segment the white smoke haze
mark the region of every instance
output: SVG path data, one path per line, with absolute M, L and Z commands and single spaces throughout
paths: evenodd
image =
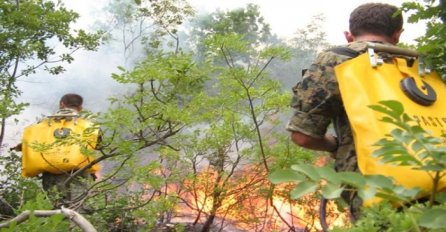
M 22 131 L 25 126 L 35 122 L 37 118 L 43 115 L 49 115 L 57 111 L 60 97 L 67 93 L 77 93 L 84 97 L 84 108 L 93 112 L 103 112 L 108 108 L 107 98 L 123 92 L 122 86 L 111 80 L 111 73 L 117 72 L 116 67 L 122 64 L 122 59 L 116 54 L 111 54 L 105 49 L 101 49 L 97 52 L 78 52 L 73 63 L 65 66 L 66 70 L 63 74 L 57 76 L 42 72 L 37 73 L 33 76 L 21 78 L 17 83 L 19 87 L 23 92 L 19 100 L 21 102 L 26 102 L 30 104 L 20 115 L 9 119 L 6 130 L 8 132 L 6 137 L 5 144 L 10 144 L 10 140 L 17 142 L 21 139 L 16 137 L 18 131 Z M 20 123 L 16 126 L 12 119 L 18 119 Z
M 25 126 L 35 122 L 38 117 L 51 114 L 57 110 L 60 97 L 66 93 L 78 93 L 84 97 L 84 108 L 93 112 L 104 112 L 109 106 L 107 99 L 110 97 L 120 95 L 126 92 L 125 86 L 115 82 L 111 77 L 111 73 L 118 73 L 116 66 L 127 66 L 133 60 L 125 57 L 122 44 L 116 41 L 110 44 L 103 45 L 96 51 L 78 51 L 73 55 L 74 61 L 70 64 L 63 64 L 66 70 L 63 74 L 55 76 L 42 71 L 27 77 L 23 77 L 16 83 L 23 92 L 19 100 L 31 104 L 19 115 L 8 119 L 4 144 L 7 148 L 21 142 L 21 132 Z M 219 9 L 224 10 L 242 7 L 249 3 L 257 4 L 266 20 L 271 26 L 272 33 L 284 39 L 291 38 L 296 31 L 309 23 L 312 16 L 323 13 L 326 17 L 326 23 L 324 27 L 328 37 L 328 41 L 332 44 L 344 44 L 343 31 L 348 30 L 348 22 L 349 12 L 358 5 L 369 1 L 366 0 L 314 1 L 306 1 L 304 5 L 299 1 L 278 0 L 274 1 L 266 0 L 240 0 L 236 1 L 220 0 L 211 1 L 205 0 L 190 0 L 191 5 L 195 8 L 198 14 Z M 91 31 L 101 24 L 106 24 L 109 20 L 105 9 L 111 0 L 63 0 L 65 6 L 79 13 L 80 17 L 74 28 L 83 28 Z M 424 25 L 415 25 L 406 23 L 404 32 L 401 41 L 411 43 L 424 29 Z M 404 0 L 380 1 L 396 5 L 400 5 Z M 137 58 L 138 48 L 134 48 L 135 54 Z
M 106 111 L 109 105 L 108 98 L 120 95 L 126 92 L 125 86 L 114 81 L 111 77 L 111 73 L 119 73 L 117 67 L 120 66 L 125 66 L 126 60 L 123 54 L 122 45 L 112 42 L 101 45 L 97 51 L 86 51 L 82 50 L 76 51 L 73 55 L 74 60 L 71 64 L 65 63 L 62 64 L 66 71 L 58 75 L 52 75 L 44 71 L 43 68 L 38 69 L 36 73 L 26 77 L 22 77 L 17 81 L 17 85 L 22 92 L 18 102 L 22 102 L 30 104 L 19 115 L 12 117 L 7 120 L 4 144 L 6 148 L 14 146 L 20 142 L 23 129 L 46 115 L 50 115 L 57 111 L 60 98 L 67 93 L 77 93 L 84 97 L 84 109 L 88 110 L 95 113 Z M 80 17 L 74 26 L 75 30 L 81 28 L 88 31 L 94 31 L 98 29 L 99 21 L 103 24 L 107 22 L 106 14 L 102 14 L 108 0 L 91 2 L 89 1 L 63 1 L 66 7 L 79 13 Z M 99 16 L 105 17 L 99 20 L 94 16 Z

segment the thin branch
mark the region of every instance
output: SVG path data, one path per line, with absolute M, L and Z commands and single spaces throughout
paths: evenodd
M 45 60 L 38 64 L 34 66 L 30 66 L 30 67 L 26 69 L 28 71 L 24 73 L 23 72 L 15 77 L 17 79 L 25 75 L 25 73 L 27 73 L 32 70 L 36 70 L 37 69 L 45 64 L 59 63 L 59 62 L 63 61 L 62 57 L 61 59 L 51 60 Z M 80 49 L 80 47 L 77 47 L 75 48 L 66 54 L 70 55 L 74 54 L 76 51 Z
M 228 59 L 228 55 L 225 53 L 224 49 L 224 45 L 223 43 L 220 47 L 220 50 L 227 64 L 230 68 L 233 68 L 233 62 L 232 62 Z
M 65 180 L 63 184 L 66 185 L 70 183 L 73 179 L 75 177 L 79 175 L 88 169 L 89 169 L 93 166 L 101 161 L 106 159 L 109 158 L 114 157 L 120 155 L 118 154 L 111 154 L 107 155 L 104 155 L 95 159 L 86 165 L 74 172 L 70 177 Z
M 0 140 L 0 148 L 2 147 L 5 133 L 6 119 L 5 117 L 2 117 L 1 122 Z
M 157 94 L 157 91 L 155 91 L 154 84 L 153 85 L 154 81 L 153 79 L 151 80 L 150 81 L 151 87 L 151 91 L 155 99 L 164 104 L 166 104 L 166 102 L 160 99 Z
M 175 41 L 176 45 L 175 46 L 175 54 L 178 54 L 179 50 L 179 40 L 178 36 L 169 31 L 167 28 L 163 28 Z
M 19 224 L 29 219 L 31 215 L 38 217 L 49 217 L 57 214 L 61 214 L 76 224 L 82 231 L 87 232 L 97 232 L 94 226 L 86 219 L 80 214 L 73 210 L 62 207 L 61 209 L 55 210 L 38 210 L 32 211 L 28 210 L 24 211 L 20 214 L 14 218 L 6 222 L 0 224 L 0 228 L 4 228 L 8 227 L 13 223 Z
M 261 75 L 267 67 L 272 61 L 275 57 L 274 56 L 270 58 L 267 62 L 262 68 L 256 76 L 251 82 L 248 87 L 249 88 L 253 87 L 252 86 Z

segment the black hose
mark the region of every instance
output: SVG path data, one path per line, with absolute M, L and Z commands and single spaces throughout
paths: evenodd
M 323 197 L 321 197 L 319 209 L 319 214 L 320 222 L 322 229 L 323 232 L 328 232 L 329 227 L 328 226 L 326 219 L 326 209 L 328 201 L 328 200 Z

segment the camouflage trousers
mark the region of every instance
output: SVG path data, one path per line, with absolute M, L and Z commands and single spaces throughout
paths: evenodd
M 363 201 L 358 195 L 356 191 L 344 191 L 343 193 L 342 191 L 341 197 L 344 201 L 348 203 L 349 207 L 350 215 L 350 220 L 353 222 L 357 221 L 360 217 L 361 215 L 361 211 L 363 203 Z
M 338 172 L 356 172 L 360 173 L 357 162 L 357 158 L 353 143 L 349 143 L 340 146 L 336 154 L 335 165 L 335 170 Z M 347 189 L 351 189 L 350 190 L 342 192 L 341 197 L 344 201 L 348 203 L 349 207 L 351 221 L 355 221 L 358 220 L 361 214 L 361 210 L 363 203 L 362 199 L 358 195 L 357 191 L 355 191 L 353 187 L 347 185 Z
M 94 180 L 93 176 L 88 173 L 83 173 L 72 178 L 69 183 L 64 183 L 72 176 L 70 173 L 62 174 L 53 174 L 44 172 L 42 175 L 42 185 L 48 196 L 53 203 L 54 208 L 60 208 L 63 206 L 75 210 L 80 213 L 87 213 L 87 210 L 83 203 L 86 199 L 88 195 L 89 187 Z

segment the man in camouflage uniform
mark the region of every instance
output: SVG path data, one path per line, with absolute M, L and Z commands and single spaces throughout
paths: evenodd
M 88 188 L 92 181 L 92 180 L 96 179 L 95 175 L 87 172 L 81 173 L 77 175 L 73 178 L 72 177 L 77 170 L 73 170 L 66 173 L 60 174 L 54 174 L 46 172 L 42 172 L 42 186 L 52 200 L 55 207 L 59 208 L 63 205 L 67 207 L 76 209 L 80 213 L 88 213 L 86 207 L 82 205 L 88 191 Z M 55 114 L 51 116 L 54 120 L 70 117 L 83 117 L 79 114 L 82 110 L 83 98 L 77 94 L 70 93 L 63 95 L 59 102 L 59 109 Z M 71 183 L 66 183 L 69 178 L 71 178 Z
M 47 172 L 43 172 L 40 177 L 42 181 L 42 187 L 47 192 L 48 196 L 52 201 L 55 208 L 59 208 L 62 206 L 75 209 L 80 213 L 88 213 L 89 210 L 82 204 L 85 199 L 88 192 L 88 188 L 92 181 L 96 179 L 95 175 L 87 172 L 81 173 L 73 177 L 73 174 L 78 170 L 74 170 L 60 174 L 54 174 Z M 70 93 L 63 95 L 59 102 L 59 110 L 54 115 L 50 116 L 54 120 L 59 120 L 63 118 L 83 117 L 80 114 L 82 110 L 83 98 L 77 94 Z M 10 149 L 17 151 L 22 151 L 22 143 L 21 143 Z M 69 180 L 70 178 L 70 183 L 65 183 Z
M 337 53 L 332 48 L 319 54 L 316 60 L 304 74 L 303 79 L 292 88 L 294 94 L 291 105 L 295 109 L 294 114 L 289 121 L 287 128 L 291 133 L 291 140 L 298 145 L 309 149 L 330 152 L 335 160 L 335 170 L 340 171 L 355 171 L 359 172 L 357 162 L 352 133 L 341 98 L 340 92 L 334 72 L 334 67 L 353 57 L 351 55 Z M 358 7 L 350 14 L 349 25 L 349 32 L 343 32 L 348 42 L 345 46 L 359 53 L 366 52 L 367 42 L 374 42 L 392 45 L 397 44 L 402 31 L 403 19 L 401 14 L 393 15 L 399 10 L 395 6 L 379 3 L 367 3 Z M 349 203 L 353 221 L 359 218 L 362 201 L 354 192 L 344 192 L 341 197 Z M 328 126 L 332 123 L 337 136 L 326 134 Z

